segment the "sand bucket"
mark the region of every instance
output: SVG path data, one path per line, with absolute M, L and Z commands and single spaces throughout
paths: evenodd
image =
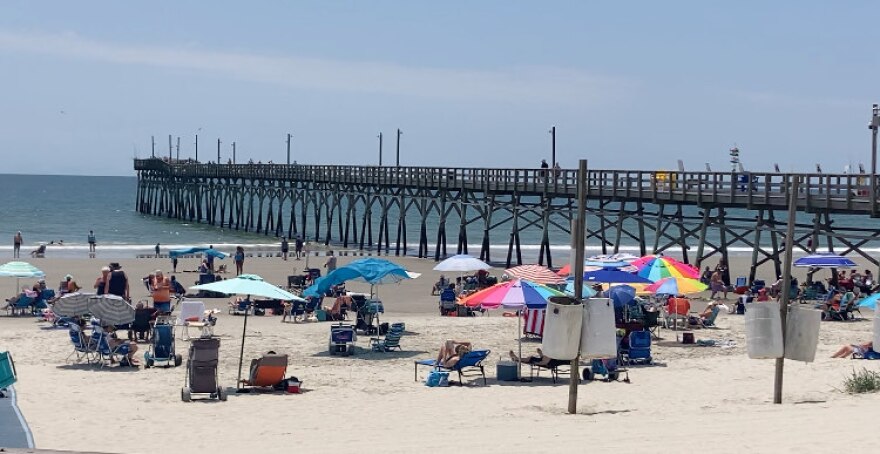
M 789 307 L 786 325 L 786 329 L 784 351 L 786 359 L 808 362 L 812 362 L 815 357 L 817 346 L 822 312 L 816 309 L 804 307 L 798 305 Z
M 611 300 L 606 298 L 592 298 L 585 301 L 583 309 L 583 320 L 580 341 L 580 354 L 583 358 L 592 359 L 612 358 L 617 356 L 617 343 L 613 304 Z
M 753 359 L 771 359 L 783 357 L 784 353 L 781 318 L 779 303 L 775 302 L 763 302 L 759 303 L 751 303 L 745 314 L 745 325 L 748 356 Z
M 548 357 L 559 360 L 571 360 L 578 356 L 581 339 L 581 332 L 584 316 L 583 305 L 574 298 L 564 297 L 552 297 L 547 305 L 545 316 L 545 323 L 542 342 L 543 353 Z

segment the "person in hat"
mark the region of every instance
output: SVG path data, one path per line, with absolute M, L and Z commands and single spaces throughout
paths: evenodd
M 64 279 L 59 286 L 59 294 L 64 294 L 78 292 L 81 288 L 76 282 L 71 274 L 67 274 Z

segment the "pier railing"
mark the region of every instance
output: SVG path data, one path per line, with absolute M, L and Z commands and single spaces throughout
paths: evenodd
M 871 195 L 870 176 L 863 174 L 846 174 L 735 172 L 713 172 L 625 170 L 594 169 L 587 172 L 588 197 L 596 199 L 626 200 L 660 203 L 670 202 L 701 205 L 706 204 L 749 208 L 769 207 L 785 209 L 791 177 L 801 176 L 798 209 L 806 211 L 846 212 L 855 214 L 876 213 L 876 198 Z M 322 165 L 169 163 L 160 159 L 135 159 L 135 170 L 156 172 L 180 179 L 197 178 L 248 179 L 308 182 L 326 182 L 381 186 L 397 186 L 455 190 L 462 189 L 501 193 L 518 193 L 524 195 L 575 196 L 577 188 L 577 170 L 571 169 L 462 168 L 456 167 L 397 167 Z

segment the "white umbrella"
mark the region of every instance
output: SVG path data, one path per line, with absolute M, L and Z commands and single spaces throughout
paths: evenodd
M 135 318 L 135 308 L 130 305 L 126 300 L 118 296 L 109 294 L 99 295 L 89 297 L 88 302 L 88 312 L 93 316 L 101 320 L 101 325 L 121 325 L 133 322 Z
M 459 255 L 455 255 L 444 260 L 436 265 L 433 270 L 437 271 L 452 272 L 465 272 L 491 269 L 491 266 L 481 260 L 469 255 L 461 254 Z
M 0 265 L 0 276 L 7 277 L 16 277 L 16 292 L 20 291 L 19 278 L 41 278 L 45 276 L 44 272 L 29 263 L 20 261 L 15 261 Z
M 304 302 L 307 300 L 286 291 L 272 284 L 265 282 L 260 276 L 252 274 L 243 274 L 234 278 L 212 283 L 193 286 L 189 289 L 196 290 L 204 290 L 227 294 L 232 294 L 252 296 L 258 296 L 289 301 L 295 301 Z M 237 387 L 241 384 L 241 374 L 243 362 L 243 353 L 246 336 L 247 323 L 249 310 L 245 310 L 238 376 Z
M 84 315 L 89 313 L 89 299 L 96 294 L 75 292 L 66 294 L 57 299 L 53 305 L 52 311 L 58 316 L 67 317 L 75 317 Z

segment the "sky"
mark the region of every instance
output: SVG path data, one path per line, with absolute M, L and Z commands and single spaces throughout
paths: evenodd
M 728 150 L 736 145 L 747 170 L 813 171 L 817 162 L 825 172 L 842 172 L 846 165 L 871 164 L 870 105 L 880 101 L 880 42 L 877 37 L 880 8 L 871 1 L 609 2 L 567 1 L 314 1 L 310 2 L 156 1 L 151 2 L 6 0 L 0 3 L 0 151 L 2 173 L 98 175 L 133 175 L 132 158 L 151 156 L 151 136 L 155 136 L 155 154 L 168 156 L 168 136 L 180 137 L 180 158 L 192 158 L 198 133 L 200 161 L 216 160 L 218 138 L 222 162 L 230 158 L 235 141 L 237 161 L 286 162 L 286 134 L 292 134 L 292 159 L 299 163 L 367 165 L 378 164 L 378 133 L 383 132 L 384 165 L 395 164 L 396 130 L 400 128 L 400 165 L 409 166 L 536 168 L 541 159 L 551 160 L 551 126 L 556 126 L 557 161 L 566 169 L 587 158 L 590 169 L 675 169 L 680 158 L 688 170 L 730 170 Z

